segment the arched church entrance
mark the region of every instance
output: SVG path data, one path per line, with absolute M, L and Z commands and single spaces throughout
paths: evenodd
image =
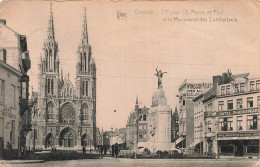
M 60 134 L 59 143 L 60 146 L 67 147 L 72 147 L 76 146 L 77 142 L 77 138 L 75 130 L 71 129 L 73 128 L 68 127 L 64 129 L 63 129 Z
M 54 137 L 52 133 L 50 133 L 46 136 L 45 145 L 46 148 L 54 146 Z

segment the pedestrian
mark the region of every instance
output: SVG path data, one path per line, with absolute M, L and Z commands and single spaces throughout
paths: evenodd
M 115 153 L 116 159 L 119 152 L 118 144 L 116 142 L 115 147 Z
M 112 145 L 111 149 L 112 147 L 112 157 L 114 157 L 114 147 L 116 146 Z
M 103 146 L 101 146 L 100 149 L 101 157 L 103 154 Z
M 84 155 L 86 154 L 86 150 L 85 146 L 83 146 L 82 151 Z
M 13 147 L 12 149 L 12 144 L 9 142 L 7 142 L 7 146 L 5 147 L 7 147 L 8 159 L 9 160 L 11 160 L 12 151 Z
M 105 145 L 104 147 L 104 152 L 105 156 L 107 152 L 107 149 Z

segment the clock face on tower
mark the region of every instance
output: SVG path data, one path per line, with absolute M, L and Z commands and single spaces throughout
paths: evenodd
M 75 122 L 75 115 L 76 117 L 75 109 L 71 106 L 72 105 L 68 103 L 66 104 L 61 107 L 60 114 L 60 123 L 70 124 Z

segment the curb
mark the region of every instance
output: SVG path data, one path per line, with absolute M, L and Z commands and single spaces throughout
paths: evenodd
M 23 160 L 25 161 L 21 160 L 22 161 L 18 160 L 10 160 L 12 161 L 4 160 L 0 160 L 0 164 L 21 164 L 36 163 L 43 163 L 46 161 L 42 160 Z

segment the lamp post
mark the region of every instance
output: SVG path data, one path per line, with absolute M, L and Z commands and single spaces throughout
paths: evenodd
M 36 126 L 34 122 L 34 124 L 33 137 L 33 150 L 35 153 L 35 145 L 36 135 L 35 130 L 36 132 L 35 126 Z
M 134 126 L 136 126 L 136 136 L 135 140 L 136 138 L 135 145 L 135 160 L 137 158 L 137 154 L 136 156 L 138 149 L 138 118 L 137 116 L 134 120 Z
M 201 142 L 202 138 L 202 133 L 201 135 L 202 131 L 202 122 L 200 122 L 200 157 L 202 154 L 202 147 L 201 143 L 202 141 Z

